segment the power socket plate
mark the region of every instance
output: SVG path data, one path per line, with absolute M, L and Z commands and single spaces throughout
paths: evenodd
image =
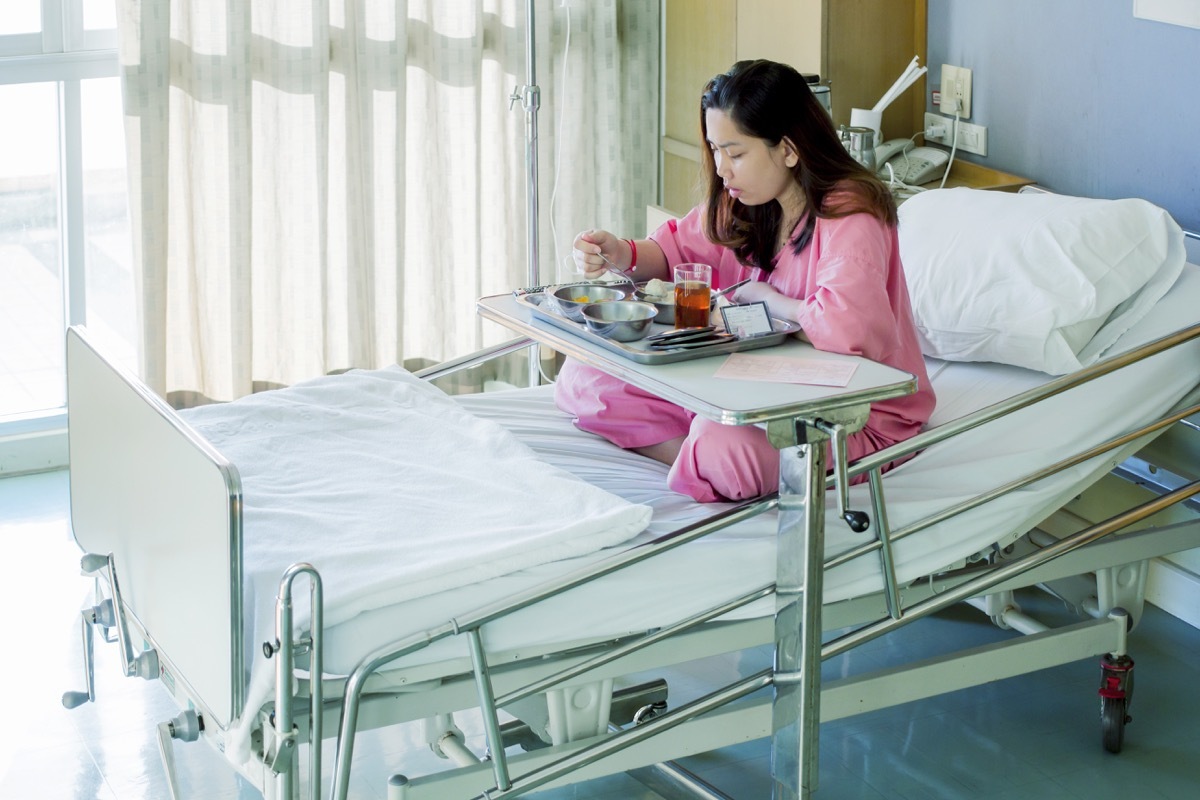
M 939 114 L 926 112 L 924 122 L 925 144 L 936 143 L 949 147 L 953 146 L 955 120 L 951 117 L 947 117 Z M 987 127 L 958 120 L 958 134 L 957 149 L 963 151 L 983 156 L 987 156 Z M 942 133 L 938 135 L 930 135 L 929 131 L 935 126 L 942 128 Z
M 942 68 L 940 89 L 941 95 L 941 102 L 940 109 L 943 114 L 953 115 L 956 111 L 961 118 L 969 118 L 971 114 L 971 97 L 972 71 L 967 68 L 943 64 Z

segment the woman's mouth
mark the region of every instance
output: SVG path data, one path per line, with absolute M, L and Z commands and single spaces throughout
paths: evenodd
M 741 190 L 736 188 L 727 186 L 726 189 L 730 196 L 735 199 L 739 197 L 742 192 Z

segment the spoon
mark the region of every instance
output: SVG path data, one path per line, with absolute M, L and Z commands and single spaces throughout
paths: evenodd
M 618 267 L 609 259 L 600 252 L 601 257 L 609 266 L 605 269 L 619 275 L 624 281 L 636 286 L 636 282 L 626 273 Z M 576 274 L 580 274 L 580 270 L 575 265 L 571 255 L 567 254 L 563 259 L 563 263 L 569 265 L 573 268 Z M 597 278 L 583 281 L 589 283 L 598 283 L 602 284 L 605 283 Z
M 609 270 L 618 274 L 631 284 L 635 285 L 635 281 L 623 270 L 613 263 L 602 251 L 598 253 L 603 260 L 609 265 Z

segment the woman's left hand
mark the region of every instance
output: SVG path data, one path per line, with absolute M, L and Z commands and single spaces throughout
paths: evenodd
M 764 281 L 752 281 L 734 290 L 733 295 L 734 301 L 740 304 L 762 301 L 768 301 L 771 297 L 778 296 L 780 293 Z
M 735 290 L 734 295 L 735 303 L 742 304 L 760 302 L 765 302 L 771 315 L 778 318 L 787 319 L 795 322 L 799 322 L 800 301 L 780 292 L 765 281 L 753 281 Z

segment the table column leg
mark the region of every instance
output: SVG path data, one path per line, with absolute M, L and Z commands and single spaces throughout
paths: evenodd
M 776 591 L 772 761 L 773 793 L 774 800 L 797 800 L 808 797 L 818 786 L 821 654 L 826 460 L 827 435 L 811 425 L 796 425 L 804 452 L 803 486 L 790 486 L 785 460 L 792 454 L 781 448 L 781 474 Z

